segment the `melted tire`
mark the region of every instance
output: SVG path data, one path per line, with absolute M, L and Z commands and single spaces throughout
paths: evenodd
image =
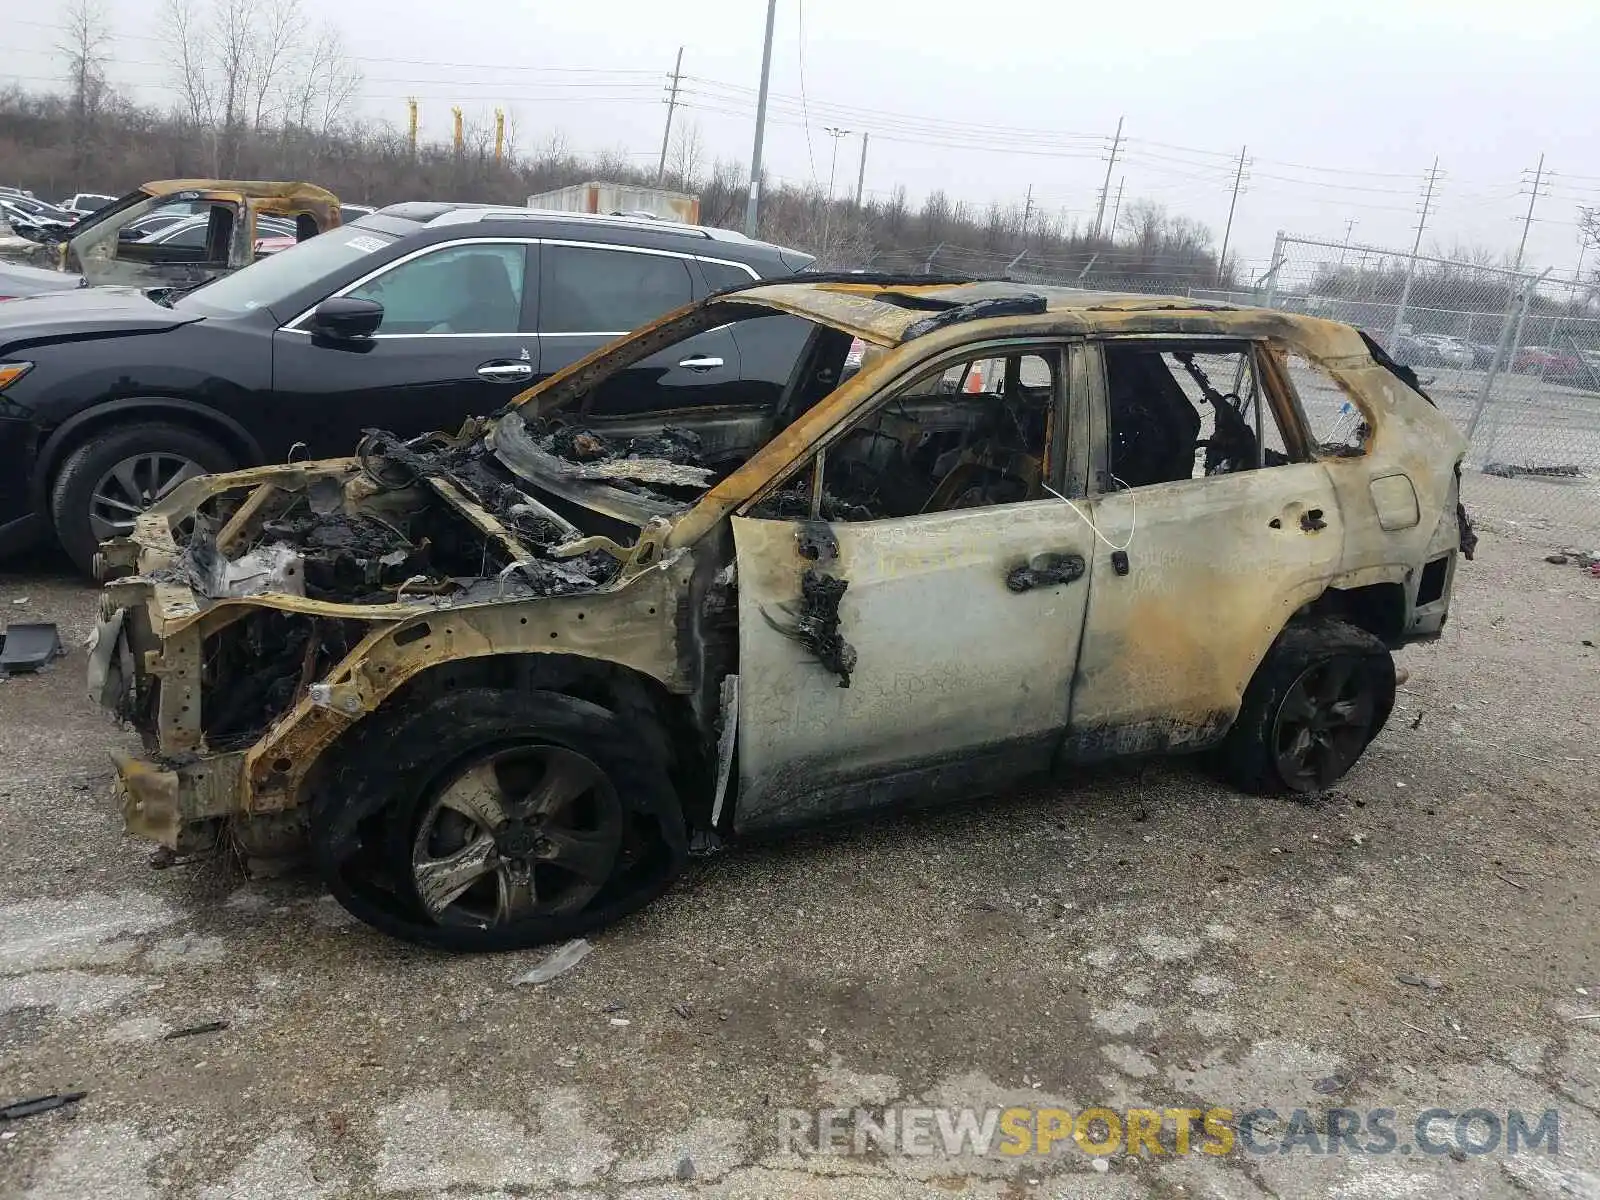
M 362 921 L 396 938 L 445 950 L 474 952 L 512 950 L 570 938 L 604 927 L 644 906 L 667 889 L 682 869 L 688 851 L 682 810 L 660 751 L 663 739 L 626 726 L 609 709 L 559 693 L 474 688 L 417 699 L 367 719 L 352 731 L 337 764 L 311 801 L 310 842 L 319 873 L 339 903 Z M 577 751 L 601 767 L 615 790 L 635 834 L 636 854 L 617 864 L 602 891 L 581 910 L 563 915 L 533 915 L 505 924 L 478 926 L 436 923 L 418 903 L 411 882 L 410 830 L 434 789 L 464 763 L 493 749 L 535 740 Z
M 1373 715 L 1358 753 L 1345 770 L 1354 765 L 1385 724 L 1394 704 L 1395 672 L 1392 656 L 1381 640 L 1365 630 L 1334 617 L 1292 622 L 1278 637 L 1247 686 L 1238 717 L 1211 759 L 1216 773 L 1239 790 L 1256 795 L 1308 794 L 1320 789 L 1297 787 L 1281 772 L 1274 738 L 1280 711 L 1292 687 L 1311 669 L 1341 655 L 1354 659 L 1373 701 Z

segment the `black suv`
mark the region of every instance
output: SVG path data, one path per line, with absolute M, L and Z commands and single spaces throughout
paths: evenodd
M 194 289 L 159 299 L 132 289 L 94 288 L 0 303 L 0 554 L 20 548 L 54 531 L 73 560 L 87 571 L 99 541 L 130 532 L 134 516 L 186 477 L 258 463 L 352 453 L 364 428 L 379 427 L 403 435 L 458 427 L 467 416 L 491 413 L 530 384 L 674 308 L 729 286 L 799 272 L 812 258 L 722 230 L 657 221 L 454 204 L 408 203 L 388 207 Z M 631 417 L 656 426 L 675 408 L 773 403 L 787 382 L 805 338 L 804 322 L 781 318 L 706 332 L 691 346 L 640 363 L 613 383 L 592 411 L 625 427 Z

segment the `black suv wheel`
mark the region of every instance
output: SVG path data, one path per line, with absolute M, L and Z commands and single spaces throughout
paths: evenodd
M 213 440 L 189 428 L 165 422 L 148 422 L 91 432 L 87 440 L 67 455 L 52 485 L 50 509 L 56 533 L 69 557 L 83 572 L 89 573 L 95 552 L 102 541 L 132 533 L 134 518 L 189 477 L 234 469 L 236 465 L 228 451 Z

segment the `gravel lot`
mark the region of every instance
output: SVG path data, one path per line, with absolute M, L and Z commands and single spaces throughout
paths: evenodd
M 0 1099 L 84 1089 L 77 1107 L 0 1125 L 0 1196 L 295 1200 L 384 1196 L 1199 1197 L 1600 1195 L 1600 1019 L 1600 898 L 1597 757 L 1600 579 L 1543 562 L 1545 534 L 1491 521 L 1477 563 L 1464 565 L 1447 635 L 1400 656 L 1411 675 L 1390 725 L 1343 787 L 1308 804 L 1248 799 L 1219 788 L 1186 763 L 1146 763 L 1087 774 L 1079 783 L 702 859 L 666 900 L 604 935 L 576 970 L 541 988 L 511 984 L 543 954 L 451 959 L 389 941 L 352 922 L 307 878 L 249 882 L 214 865 L 153 871 L 108 804 L 108 750 L 127 741 L 83 696 L 83 649 L 97 598 L 51 560 L 11 565 L 0 578 L 0 620 L 55 619 L 74 651 L 42 676 L 0 682 Z M 1421 1109 L 1559 1111 L 1559 1154 L 1287 1153 L 1092 1158 L 1067 1142 L 1048 1158 L 802 1155 L 778 1150 L 776 1109 L 895 1104 L 1274 1108 L 1284 1117 L 1263 1141 L 1281 1141 L 1293 1110 L 1394 1108 L 1402 1144 Z M 214 1020 L 224 1029 L 171 1040 L 162 1035 Z

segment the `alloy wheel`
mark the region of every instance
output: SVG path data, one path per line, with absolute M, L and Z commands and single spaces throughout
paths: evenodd
M 1376 704 L 1365 663 L 1355 656 L 1336 655 L 1305 670 L 1286 693 L 1275 723 L 1273 743 L 1279 774 L 1287 786 L 1299 792 L 1321 791 L 1329 786 L 1351 767 L 1366 746 L 1376 714 Z
M 93 534 L 99 542 L 132 533 L 135 518 L 186 480 L 206 473 L 199 464 L 179 454 L 155 451 L 138 454 L 122 460 L 110 468 L 96 484 L 91 495 L 89 518 Z
M 606 773 L 590 759 L 568 748 L 547 744 L 527 744 L 491 752 L 476 759 L 448 781 L 426 805 L 412 845 L 412 887 L 426 914 L 437 924 L 504 925 L 530 918 L 578 913 L 601 891 L 613 874 L 624 841 L 623 809 Z

